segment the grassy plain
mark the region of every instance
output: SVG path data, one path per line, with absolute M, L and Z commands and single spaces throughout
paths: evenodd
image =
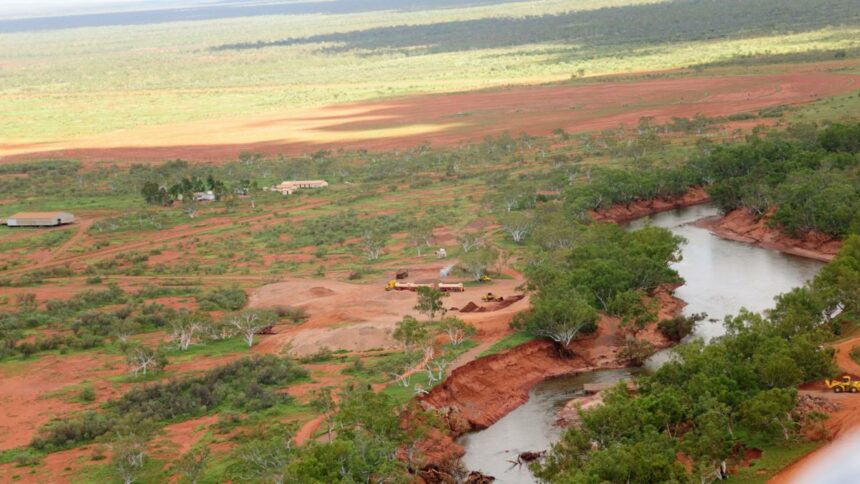
M 623 45 L 550 41 L 507 41 L 491 47 L 466 45 L 459 49 L 413 47 L 370 49 L 337 42 L 313 42 L 245 50 L 212 50 L 226 44 L 339 34 L 360 35 L 380 29 L 455 25 L 460 22 L 498 19 L 502 17 L 528 18 L 568 14 L 573 10 L 585 13 L 604 7 L 637 8 L 660 3 L 649 0 L 591 0 L 571 6 L 569 1 L 546 0 L 491 6 L 406 12 L 376 12 L 341 15 L 274 16 L 137 26 L 87 28 L 33 33 L 0 34 L 0 112 L 7 113 L 0 122 L 0 148 L 28 151 L 38 150 L 41 143 L 75 141 L 97 147 L 106 140 L 98 136 L 136 128 L 262 116 L 295 115 L 300 109 L 418 93 L 462 91 L 503 85 L 560 81 L 575 77 L 681 68 L 756 54 L 777 54 L 855 48 L 860 44 L 857 26 L 786 28 L 786 32 L 732 31 L 708 39 L 638 43 L 625 38 Z M 122 146 L 134 146 L 136 141 L 146 143 L 147 133 L 144 129 L 123 140 Z M 285 137 L 275 132 L 258 134 L 244 142 L 263 141 Z M 363 137 L 378 138 L 404 133 L 387 130 L 364 133 Z M 402 128 L 416 134 L 431 132 L 434 127 L 417 125 Z M 222 129 L 235 133 L 243 128 L 227 123 Z M 327 142 L 336 138 L 311 133 L 318 141 Z M 167 144 L 196 144 L 194 137 Z

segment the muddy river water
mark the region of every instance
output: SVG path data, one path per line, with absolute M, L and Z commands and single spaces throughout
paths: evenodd
M 717 208 L 709 205 L 700 205 L 654 215 L 650 219 L 635 221 L 628 225 L 633 231 L 648 223 L 666 228 L 686 239 L 687 243 L 682 248 L 683 260 L 673 266 L 687 282 L 676 290 L 675 295 L 687 302 L 685 314 L 706 312 L 709 319 L 698 324 L 694 335 L 708 339 L 724 334 L 722 319 L 729 314 L 735 314 L 742 307 L 755 311 L 761 311 L 771 307 L 775 296 L 801 285 L 814 276 L 823 263 L 718 238 L 705 229 L 692 225 L 697 220 L 718 214 Z M 529 401 L 484 430 L 463 435 L 458 442 L 467 449 L 462 461 L 467 470 L 476 470 L 495 477 L 500 484 L 519 484 L 536 482 L 526 467 L 512 465 L 520 452 L 546 450 L 560 436 L 561 430 L 555 424 L 557 410 L 572 398 L 581 393 L 584 384 L 613 382 L 630 375 L 628 370 L 613 370 L 589 373 L 549 380 L 538 385 L 531 391 Z M 671 355 L 671 350 L 655 355 L 650 364 L 656 365 Z

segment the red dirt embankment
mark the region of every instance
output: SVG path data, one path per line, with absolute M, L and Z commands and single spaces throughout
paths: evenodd
M 821 233 L 812 231 L 807 233 L 801 238 L 792 238 L 781 232 L 779 228 L 770 226 L 768 222 L 771 214 L 758 218 L 746 209 L 738 209 L 720 217 L 711 217 L 698 221 L 696 225 L 709 230 L 716 235 L 726 239 L 752 244 L 757 246 L 807 258 L 828 262 L 832 260 L 842 247 L 842 241 Z
M 556 346 L 548 340 L 534 340 L 502 353 L 475 360 L 454 370 L 445 381 L 419 400 L 423 405 L 443 411 L 447 417 L 450 434 L 434 435 L 421 444 L 431 465 L 443 468 L 452 461 L 462 456 L 464 449 L 453 441 L 458 436 L 468 431 L 486 428 L 527 401 L 530 389 L 545 379 L 581 372 L 625 367 L 616 357 L 625 336 L 616 319 L 603 316 L 594 334 L 576 341 L 569 347 L 574 357 L 566 358 L 559 356 Z M 678 314 L 684 303 L 670 294 L 671 288 L 659 289 L 654 296 L 661 304 L 660 316 L 671 317 Z M 636 336 L 649 340 L 658 349 L 669 347 L 671 343 L 651 325 Z M 445 449 L 440 454 L 432 449 Z
M 601 221 L 609 221 L 617 223 L 623 223 L 662 212 L 707 203 L 710 199 L 704 189 L 700 187 L 692 187 L 683 196 L 676 198 L 661 198 L 646 200 L 638 200 L 626 205 L 615 205 L 608 208 L 592 211 L 591 215 L 594 220 Z

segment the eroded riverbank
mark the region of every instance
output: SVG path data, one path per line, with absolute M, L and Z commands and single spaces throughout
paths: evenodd
M 681 301 L 674 311 L 682 310 L 686 314 L 705 312 L 711 317 L 697 327 L 695 335 L 707 339 L 724 334 L 722 320 L 728 314 L 735 314 L 742 306 L 757 312 L 773 306 L 773 297 L 802 284 L 815 275 L 822 265 L 817 261 L 718 237 L 699 225 L 698 221 L 719 216 L 717 207 L 699 204 L 678 210 L 661 212 L 629 224 L 632 231 L 648 223 L 666 228 L 686 239 L 687 243 L 682 247 L 683 259 L 673 266 L 685 280 L 685 284 L 677 288 L 671 301 Z M 525 378 L 520 379 L 519 366 L 518 359 L 534 359 L 525 349 L 515 349 L 490 361 L 478 360 L 469 365 L 475 373 L 462 372 L 457 383 L 437 391 L 434 402 L 441 405 L 451 404 L 464 409 L 470 424 L 461 426 L 461 431 L 484 428 L 503 415 L 504 438 L 487 438 L 492 435 L 501 435 L 494 425 L 486 430 L 461 437 L 458 442 L 464 445 L 466 455 L 461 461 L 469 467 L 493 475 L 500 482 L 523 482 L 522 469 L 511 465 L 510 460 L 513 451 L 522 447 L 520 439 L 539 450 L 549 447 L 562 429 L 535 427 L 533 410 L 518 410 L 538 384 L 562 373 L 524 372 Z M 581 361 L 561 370 L 571 373 L 623 367 L 615 361 L 613 366 L 586 365 Z M 496 393 L 498 388 L 485 382 L 495 379 L 504 381 L 505 386 L 517 389 L 515 393 Z M 548 352 L 545 362 L 552 367 L 561 363 Z M 483 408 L 489 408 L 489 415 L 480 415 Z M 553 395 L 542 395 L 540 399 L 553 399 Z M 479 461 L 487 463 L 477 467 L 474 463 Z M 503 402 L 497 406 L 490 400 Z M 545 416 L 554 420 L 555 414 Z

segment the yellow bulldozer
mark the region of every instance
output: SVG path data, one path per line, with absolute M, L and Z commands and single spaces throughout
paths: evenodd
M 860 391 L 860 380 L 853 380 L 851 376 L 847 375 L 840 379 L 836 379 L 832 380 L 828 379 L 824 380 L 825 385 L 836 393 L 848 392 L 853 393 Z
M 482 296 L 482 301 L 487 302 L 500 302 L 504 301 L 504 297 L 500 296 L 496 296 L 491 292 L 489 292 Z

